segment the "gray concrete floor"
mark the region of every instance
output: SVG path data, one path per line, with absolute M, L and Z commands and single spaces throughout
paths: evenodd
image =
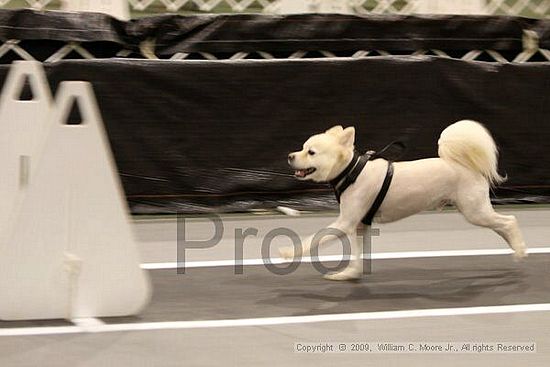
M 126 332 L 102 334 L 76 334 L 69 337 L 61 335 L 1 338 L 0 343 L 0 362 L 2 366 L 54 367 L 65 366 L 91 367 L 102 366 L 176 367 L 187 366 L 343 366 L 408 366 L 412 367 L 441 366 L 452 367 L 456 366 L 545 367 L 550 359 L 550 336 L 548 330 L 550 323 L 550 312 L 540 313 L 436 317 L 390 320 L 332 322 L 315 324 L 182 330 L 165 330 L 141 332 Z M 516 341 L 536 341 L 538 353 L 532 354 L 301 354 L 293 352 L 294 342 L 307 342 L 330 341 L 365 341 L 382 342 L 447 341 L 465 342 Z
M 550 311 L 538 312 L 420 317 L 378 320 L 332 321 L 280 325 L 109 332 L 0 337 L 0 366 L 244 366 L 322 366 L 326 365 L 411 366 L 518 366 L 547 366 L 550 359 Z M 108 323 L 137 323 L 149 321 L 263 317 L 355 312 L 544 303 L 550 303 L 550 254 L 531 255 L 523 264 L 514 264 L 507 255 L 386 260 L 374 261 L 372 274 L 361 283 L 334 283 L 323 280 L 306 266 L 291 276 L 277 277 L 258 267 L 246 267 L 240 279 L 226 269 L 212 268 L 190 269 L 189 278 L 177 277 L 169 270 L 151 272 L 157 290 L 153 302 L 139 319 L 103 320 Z M 380 226 L 381 235 L 374 239 L 373 252 L 395 252 L 427 250 L 501 249 L 507 246 L 489 230 L 472 227 L 451 210 L 440 213 L 424 213 L 394 224 Z M 294 352 L 294 342 L 333 342 L 407 342 L 422 341 L 445 342 L 537 342 L 537 354 L 300 354 Z M 244 249 L 245 258 L 259 258 L 262 236 L 275 227 L 285 226 L 294 230 L 301 236 L 314 232 L 331 221 L 333 215 L 316 215 L 294 218 L 270 215 L 266 216 L 229 216 L 224 218 L 225 236 L 214 248 L 189 252 L 187 260 L 224 260 L 233 258 L 234 228 L 258 227 L 258 238 L 247 238 Z M 134 228 L 144 262 L 173 262 L 176 258 L 176 224 L 174 218 L 135 220 Z M 516 207 L 498 210 L 516 214 L 530 247 L 550 247 L 550 212 L 548 208 Z M 207 239 L 212 232 L 209 222 L 199 219 L 191 219 L 188 231 L 195 239 Z M 339 246 L 332 246 L 325 253 L 339 253 Z M 0 322 L 0 328 L 14 328 L 13 324 Z M 284 241 L 274 242 L 274 249 Z M 409 296 L 395 297 L 396 292 Z M 22 327 L 42 325 L 33 323 Z

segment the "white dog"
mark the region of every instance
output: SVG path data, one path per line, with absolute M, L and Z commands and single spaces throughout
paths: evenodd
M 377 213 L 376 222 L 381 223 L 393 222 L 424 210 L 439 208 L 447 203 L 453 203 L 469 222 L 476 225 L 490 228 L 503 237 L 514 251 L 517 260 L 526 256 L 526 247 L 515 216 L 496 214 L 490 202 L 489 191 L 492 186 L 505 180 L 497 172 L 497 148 L 489 132 L 479 123 L 469 120 L 463 120 L 448 126 L 442 133 L 438 142 L 440 158 L 434 158 L 394 163 L 394 176 L 388 191 Z M 333 280 L 348 280 L 360 278 L 362 271 L 362 246 L 353 239 L 355 231 L 376 198 L 386 175 L 388 161 L 379 158 L 368 162 L 355 181 L 341 194 L 340 213 L 336 221 L 329 226 L 346 235 L 352 244 L 354 256 L 348 267 L 339 273 L 329 274 L 324 277 Z M 290 154 L 288 160 L 298 179 L 308 179 L 318 182 L 327 182 L 336 178 L 353 161 L 355 130 L 352 126 L 344 129 L 340 126 L 335 126 L 324 133 L 312 136 L 304 144 L 302 150 Z M 295 256 L 293 247 L 285 247 L 280 250 L 282 258 L 291 259 Z M 302 246 L 302 254 L 308 254 L 311 249 L 313 236 L 305 240 Z M 325 236 L 317 245 L 327 242 L 335 237 Z

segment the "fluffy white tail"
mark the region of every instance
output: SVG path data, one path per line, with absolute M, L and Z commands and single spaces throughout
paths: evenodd
M 439 146 L 438 153 L 441 158 L 450 161 L 458 163 L 473 171 L 477 172 L 484 176 L 491 186 L 504 182 L 507 179 L 498 174 L 497 170 L 498 150 L 494 141 L 490 133 L 484 126 L 477 122 L 470 120 L 461 120 L 447 127 L 441 134 L 438 144 Z

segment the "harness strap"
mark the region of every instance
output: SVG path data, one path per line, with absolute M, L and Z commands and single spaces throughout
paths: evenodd
M 388 161 L 388 166 L 386 174 L 382 186 L 371 207 L 364 218 L 363 217 L 362 223 L 366 225 L 371 225 L 373 220 L 376 213 L 379 209 L 382 204 L 385 197 L 389 189 L 393 176 L 393 162 Z
M 349 186 L 353 184 L 369 160 L 379 158 L 381 153 L 387 149 L 391 145 L 396 143 L 392 143 L 382 151 L 379 153 L 372 151 L 367 152 L 363 155 L 359 155 L 356 151 L 351 161 L 345 169 L 334 179 L 329 182 L 332 185 L 338 202 L 340 202 L 340 198 L 342 194 Z M 377 195 L 371 207 L 361 222 L 367 225 L 371 225 L 374 217 L 382 204 L 385 197 L 389 189 L 393 176 L 393 162 L 388 160 L 388 165 L 387 172 L 380 190 Z

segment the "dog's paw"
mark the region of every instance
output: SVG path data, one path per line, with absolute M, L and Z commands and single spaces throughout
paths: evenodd
M 293 260 L 294 256 L 294 248 L 292 247 L 283 247 L 279 249 L 279 254 L 282 259 L 287 260 Z
M 325 279 L 335 281 L 346 281 L 357 280 L 361 278 L 362 277 L 362 273 L 361 271 L 351 267 L 349 267 L 340 272 L 336 272 L 323 275 Z
M 513 257 L 514 261 L 518 262 L 523 260 L 528 256 L 527 252 L 527 248 L 524 243 L 522 245 L 515 248 L 514 247 L 514 252 Z

